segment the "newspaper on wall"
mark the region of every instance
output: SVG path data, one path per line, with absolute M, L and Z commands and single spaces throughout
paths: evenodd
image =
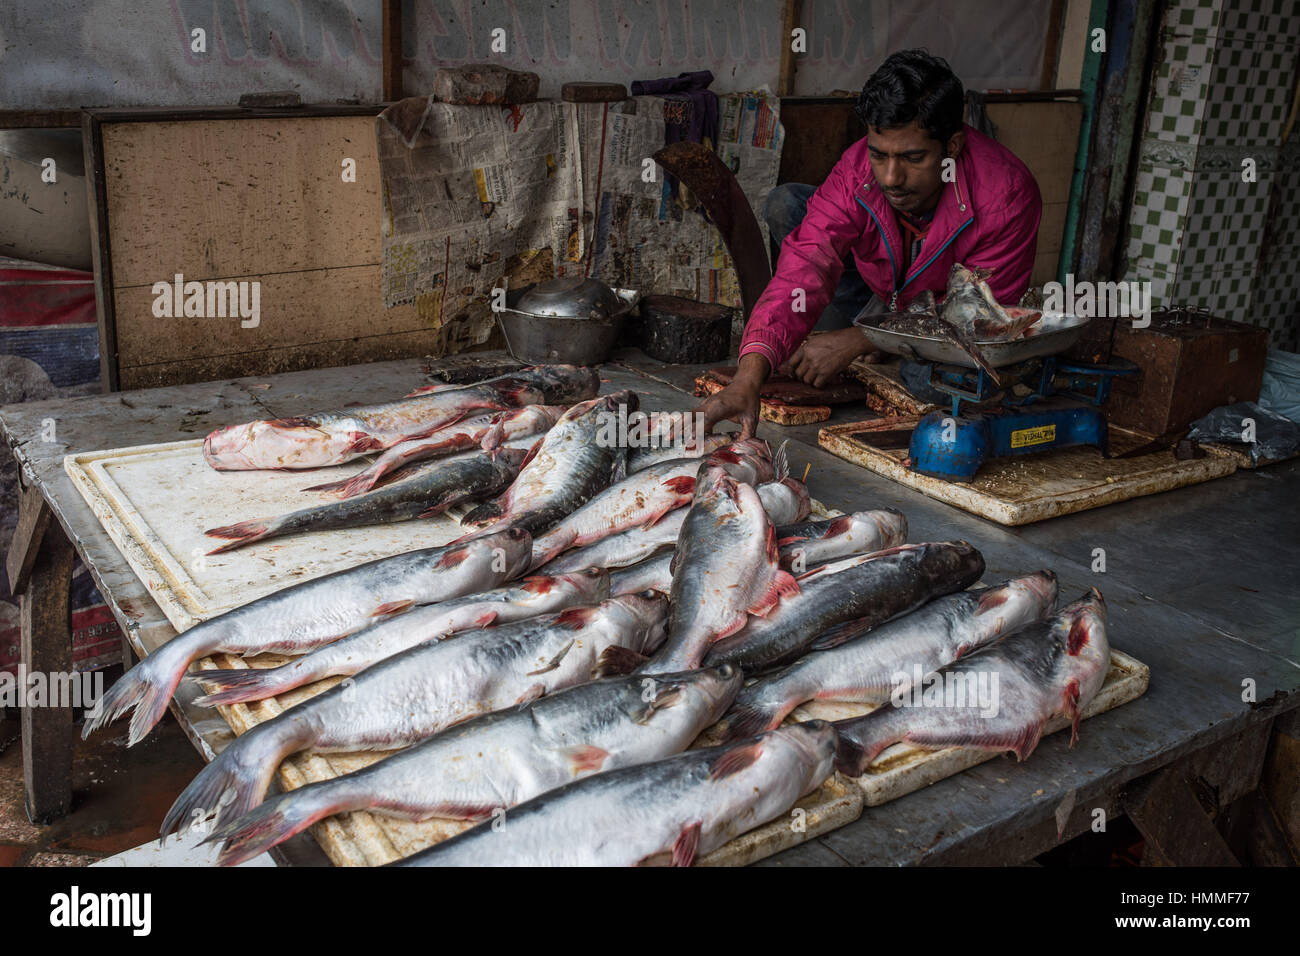
M 607 104 L 538 103 L 499 108 L 431 103 L 409 141 L 383 118 L 377 124 L 384 202 L 383 294 L 386 306 L 413 303 L 434 329 L 454 324 L 448 350 L 484 342 L 492 331 L 491 295 L 494 288 L 513 288 L 555 276 L 588 275 L 611 286 L 741 306 L 737 279 L 717 230 L 697 211 L 687 189 L 673 199 L 662 169 L 650 159 L 664 144 L 663 98 L 644 96 Z M 757 215 L 776 180 L 782 137 L 776 98 L 754 93 L 720 95 L 719 155 L 737 176 Z

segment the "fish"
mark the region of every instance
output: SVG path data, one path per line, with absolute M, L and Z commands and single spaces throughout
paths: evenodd
M 509 440 L 541 434 L 549 430 L 567 408 L 563 406 L 529 405 L 521 408 L 470 417 L 440 429 L 429 436 L 400 443 L 389 448 L 371 465 L 357 474 L 344 479 L 308 487 L 304 491 L 335 492 L 339 498 L 349 498 L 370 490 L 397 471 L 418 462 L 447 457 L 479 449 L 492 452 Z
M 568 549 L 584 547 L 632 528 L 649 529 L 669 512 L 688 504 L 693 498 L 700 463 L 698 459 L 675 459 L 643 470 L 604 490 L 544 533 L 534 537 L 532 567 L 537 568 Z
M 724 723 L 727 738 L 745 737 L 777 727 L 799 705 L 814 700 L 884 705 L 897 690 L 909 687 L 915 670 L 924 676 L 1003 635 L 1045 617 L 1053 610 L 1058 594 L 1056 575 L 1048 569 L 992 587 L 958 592 L 935 599 L 916 610 L 873 629 L 870 634 L 829 649 L 809 653 L 781 671 L 744 688 Z
M 84 721 L 82 738 L 134 708 L 127 745 L 138 743 L 160 719 L 190 664 L 215 652 L 248 655 L 263 653 L 301 654 L 421 604 L 429 604 L 495 587 L 522 574 L 531 553 L 531 537 L 521 529 L 514 529 L 473 542 L 412 551 L 364 563 L 290 586 L 208 619 L 178 634 L 125 673 L 100 699 L 95 716 Z
M 1014 752 L 1020 762 L 1033 753 L 1049 720 L 1060 715 L 1071 720 L 1071 747 L 1077 740 L 1081 713 L 1104 683 L 1110 661 L 1105 602 L 1096 588 L 1043 621 L 1031 623 L 939 669 L 923 682 L 931 686 L 922 692 L 912 687 L 911 695 L 920 697 L 922 706 L 907 705 L 907 693 L 863 717 L 835 722 L 839 738 L 835 768 L 851 776 L 861 776 L 883 750 L 900 741 L 927 750 L 955 747 Z M 986 687 L 995 689 L 990 700 L 980 701 L 976 690 L 982 677 Z M 931 703 L 925 699 L 937 688 L 939 698 Z
M 480 505 L 464 516 L 462 526 L 483 526 L 465 537 L 492 532 L 508 526 L 522 527 L 537 537 L 572 513 L 605 488 L 626 468 L 626 450 L 601 437 L 627 408 L 636 410 L 638 399 L 634 392 L 624 390 L 576 404 L 568 410 L 538 443 L 533 454 L 509 488 L 494 501 Z
M 921 291 L 912 301 L 906 309 L 906 313 L 921 314 L 928 314 L 937 315 L 938 311 L 935 296 L 932 290 L 927 289 Z
M 207 530 L 206 535 L 230 541 L 207 553 L 220 554 L 270 539 L 310 532 L 320 532 L 434 517 L 463 502 L 481 500 L 500 493 L 514 481 L 529 453 L 526 449 L 503 447 L 492 453 L 481 452 L 441 461 L 426 462 L 415 466 L 411 474 L 359 496 L 300 509 L 278 517 L 248 520 Z
M 670 553 L 675 546 L 688 509 L 684 507 L 670 512 L 650 527 L 636 527 L 603 539 L 589 546 L 564 552 L 540 567 L 537 573 L 556 574 L 596 567 L 615 569 L 627 568 L 666 550 Z
M 228 745 L 181 793 L 163 821 L 162 836 L 185 823 L 215 814 L 218 821 L 243 815 L 263 800 L 278 764 L 294 753 L 307 749 L 328 752 L 399 749 L 478 715 L 526 703 L 551 692 L 608 675 L 629 672 L 663 641 L 667 602 L 662 594 L 621 596 L 500 627 L 464 632 L 452 639 L 425 643 L 375 663 L 350 679 L 251 728 Z
M 732 444 L 735 439 L 734 434 L 722 433 L 711 433 L 704 436 L 702 440 L 696 440 L 692 437 L 682 437 L 675 440 L 670 436 L 666 440 L 661 436 L 659 441 L 642 447 L 630 448 L 628 454 L 627 473 L 631 475 L 650 467 L 672 460 L 682 458 L 699 458 Z
M 816 644 L 827 645 L 857 635 L 892 618 L 909 612 L 937 597 L 963 590 L 978 581 L 985 569 L 981 553 L 964 541 L 904 545 L 871 554 L 853 557 L 813 569 L 797 578 L 798 595 L 789 595 L 765 618 L 751 618 L 742 630 L 711 645 L 704 659 L 708 664 L 735 663 L 751 675 L 794 660 Z M 826 631 L 851 622 L 852 627 L 827 640 Z
M 820 786 L 832 771 L 836 733 L 826 721 L 812 721 L 785 727 L 732 744 L 692 750 L 665 759 L 586 777 L 540 795 L 506 812 L 502 826 L 491 820 L 388 866 L 578 866 L 689 865 L 743 833 L 789 813 L 797 801 Z
M 496 411 L 532 404 L 567 404 L 595 394 L 600 384 L 596 369 L 557 365 L 534 367 L 479 383 L 368 406 L 361 406 L 297 417 L 257 421 L 215 429 L 204 439 L 203 454 L 209 466 L 219 470 L 302 469 L 341 464 L 371 452 L 384 450 L 404 441 L 425 437 L 475 412 Z
M 534 539 L 534 569 L 567 550 L 589 546 L 612 536 L 636 529 L 651 531 L 670 512 L 688 505 L 693 499 L 697 476 L 702 466 L 699 458 L 680 458 L 666 461 L 636 473 L 602 491 L 580 508 Z M 707 457 L 706 462 L 721 468 L 739 481 L 770 480 L 776 472 L 767 442 L 749 440 L 730 444 Z M 760 496 L 768 509 L 776 508 L 779 515 L 790 514 L 809 504 L 806 493 L 799 499 L 799 488 L 770 489 L 760 485 Z M 644 536 L 646 540 L 664 541 L 672 523 L 659 532 Z M 670 540 L 675 543 L 676 531 Z
M 222 842 L 218 863 L 233 866 L 265 851 L 323 819 L 340 813 L 362 811 L 419 822 L 435 817 L 477 821 L 591 774 L 650 762 L 683 751 L 704 729 L 720 719 L 744 680 L 738 668 L 723 667 L 650 677 L 611 677 L 561 690 L 518 708 L 499 711 L 471 719 L 359 771 L 306 786 L 272 798 L 211 834 L 205 842 Z
M 987 360 L 971 336 L 942 317 L 927 313 L 891 313 L 876 321 L 876 326 L 881 329 L 905 335 L 922 336 L 950 341 L 967 354 L 977 366 L 996 384 L 1001 384 L 997 371 Z
M 775 531 L 782 567 L 800 574 L 809 568 L 858 554 L 865 554 L 899 546 L 907 540 L 907 518 L 894 508 L 853 513 L 822 520 L 782 524 Z
M 988 273 L 983 270 L 968 268 L 960 263 L 954 263 L 949 275 L 947 293 L 939 312 L 942 318 L 978 342 L 1013 340 L 1041 317 L 1041 311 L 1017 308 L 1014 315 L 1007 312 L 997 301 L 986 281 Z
M 670 592 L 672 581 L 672 564 L 675 554 L 674 550 L 670 548 L 625 568 L 609 571 L 610 587 L 611 595 L 655 590 L 666 594 Z
M 598 603 L 610 596 L 608 572 L 596 569 L 555 576 L 535 576 L 501 587 L 417 608 L 391 619 L 384 620 L 277 667 L 203 670 L 190 676 L 217 689 L 194 703 L 205 706 L 228 705 L 271 697 L 331 676 L 351 676 L 378 662 L 426 641 L 444 639 L 461 631 L 509 623 L 549 613 L 555 613 L 572 606 Z
M 737 482 L 720 467 L 706 465 L 701 468 L 694 499 L 683 522 L 675 550 L 674 573 L 670 596 L 669 636 L 662 651 L 645 668 L 650 673 L 698 668 L 711 644 L 742 629 L 751 615 L 765 615 L 783 598 L 800 592 L 794 578 L 780 567 L 773 526 L 754 487 Z

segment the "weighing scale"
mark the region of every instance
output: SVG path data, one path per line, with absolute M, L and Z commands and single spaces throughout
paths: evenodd
M 1138 367 L 1125 359 L 1104 365 L 1060 361 L 1057 356 L 1080 339 L 1089 319 L 1070 315 L 1045 315 L 1026 337 L 1010 341 L 979 343 L 981 354 L 997 372 L 1002 384 L 995 383 L 958 345 L 945 339 L 881 329 L 877 326 L 893 314 L 863 316 L 857 323 L 872 344 L 881 350 L 931 364 L 931 386 L 951 399 L 950 410 L 928 412 L 911 431 L 908 466 L 919 473 L 951 481 L 970 481 L 988 459 L 1040 453 L 1076 445 L 1095 445 L 1109 458 L 1108 424 L 1101 407 L 1108 398 L 1114 377 L 1137 375 Z

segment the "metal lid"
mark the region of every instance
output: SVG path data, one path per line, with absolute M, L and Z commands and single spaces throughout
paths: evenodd
M 585 279 L 581 277 L 570 277 L 551 280 L 538 284 L 522 296 L 516 307 L 517 311 L 544 316 L 589 319 L 603 319 L 608 318 L 624 310 L 626 305 L 611 288 L 595 279 Z

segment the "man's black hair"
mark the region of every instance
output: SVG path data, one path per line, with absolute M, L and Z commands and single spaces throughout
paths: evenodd
M 922 48 L 892 53 L 865 84 L 856 105 L 857 115 L 864 124 L 881 129 L 897 129 L 916 121 L 933 138 L 944 144 L 961 128 L 964 114 L 964 91 L 961 83 L 944 59 L 931 55 Z

